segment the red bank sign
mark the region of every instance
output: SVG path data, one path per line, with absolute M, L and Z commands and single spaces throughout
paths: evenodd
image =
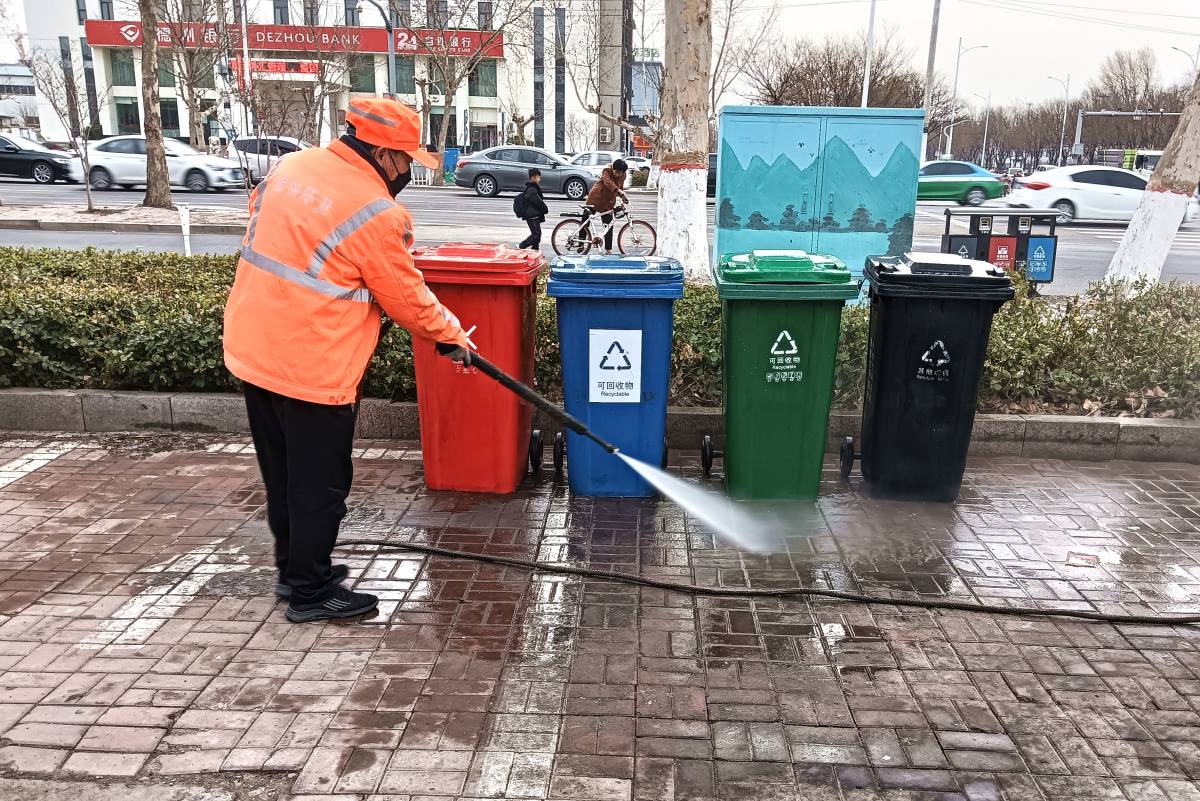
M 362 27 L 318 27 L 251 24 L 247 29 L 248 47 L 258 50 L 295 51 L 316 55 L 322 53 L 387 53 L 387 33 L 384 28 Z M 399 29 L 394 31 L 396 52 L 401 55 L 444 53 L 456 57 L 469 57 L 477 54 L 491 58 L 504 57 L 502 32 L 467 30 L 417 30 Z M 84 25 L 88 43 L 93 46 L 136 47 L 142 44 L 141 22 L 88 19 Z M 204 23 L 172 24 L 158 25 L 157 35 L 159 46 L 212 47 L 221 44 L 216 25 Z M 240 27 L 230 25 L 227 29 L 232 45 L 240 47 Z

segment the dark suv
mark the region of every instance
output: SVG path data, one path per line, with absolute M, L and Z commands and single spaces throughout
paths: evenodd
M 533 166 L 541 170 L 541 188 L 548 193 L 562 193 L 572 200 L 583 201 L 597 179 L 584 168 L 572 166 L 548 151 L 528 146 L 503 145 L 460 157 L 455 170 L 455 184 L 461 187 L 472 187 L 479 196 L 493 197 L 503 191 L 522 191 L 528 178 L 528 170 Z

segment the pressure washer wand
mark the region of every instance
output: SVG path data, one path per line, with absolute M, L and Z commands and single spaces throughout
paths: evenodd
M 518 381 L 504 372 L 477 353 L 472 352 L 470 364 L 537 408 L 545 412 L 571 431 L 590 439 L 610 453 L 616 454 L 618 450 L 616 446 L 602 439 L 594 433 L 582 422 L 528 386 Z

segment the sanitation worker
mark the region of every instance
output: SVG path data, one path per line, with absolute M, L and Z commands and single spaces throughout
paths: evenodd
M 349 104 L 346 135 L 326 147 L 301 151 L 283 158 L 251 195 L 249 222 L 224 318 L 224 361 L 229 370 L 243 382 L 250 429 L 267 495 L 268 524 L 274 537 L 279 596 L 289 601 L 285 617 L 293 622 L 357 616 L 376 608 L 377 597 L 340 586 L 349 570 L 330 563 L 352 478 L 351 455 L 361 381 L 380 337 L 381 311 L 415 336 L 435 342 L 439 353 L 469 365 L 469 341 L 455 316 L 429 291 L 409 252 L 413 242 L 411 215 L 393 199 L 410 181 L 413 160 L 435 170 L 439 161 L 420 147 L 420 120 L 414 109 L 387 98 L 355 99 Z

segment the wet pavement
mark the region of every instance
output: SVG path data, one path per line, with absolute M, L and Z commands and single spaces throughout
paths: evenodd
M 22 438 L 0 435 L 0 775 L 31 798 L 47 778 L 97 790 L 113 782 L 202 788 L 197 798 L 447 799 L 972 801 L 1090 799 L 1200 801 L 1200 627 L 1145 627 L 790 599 L 717 599 L 399 552 L 339 551 L 356 587 L 381 596 L 380 614 L 363 622 L 289 625 L 271 592 L 270 547 L 254 460 L 244 441 L 195 438 Z M 574 499 L 547 474 L 508 498 L 425 492 L 419 453 L 396 443 L 362 443 L 344 536 L 412 539 L 454 548 L 734 587 L 818 586 L 883 594 L 1129 612 L 1200 611 L 1200 466 L 989 459 L 972 461 L 960 503 L 952 507 L 871 502 L 828 467 L 825 494 L 781 554 L 752 556 L 721 545 L 668 502 Z M 699 481 L 700 471 L 689 456 L 676 469 Z

